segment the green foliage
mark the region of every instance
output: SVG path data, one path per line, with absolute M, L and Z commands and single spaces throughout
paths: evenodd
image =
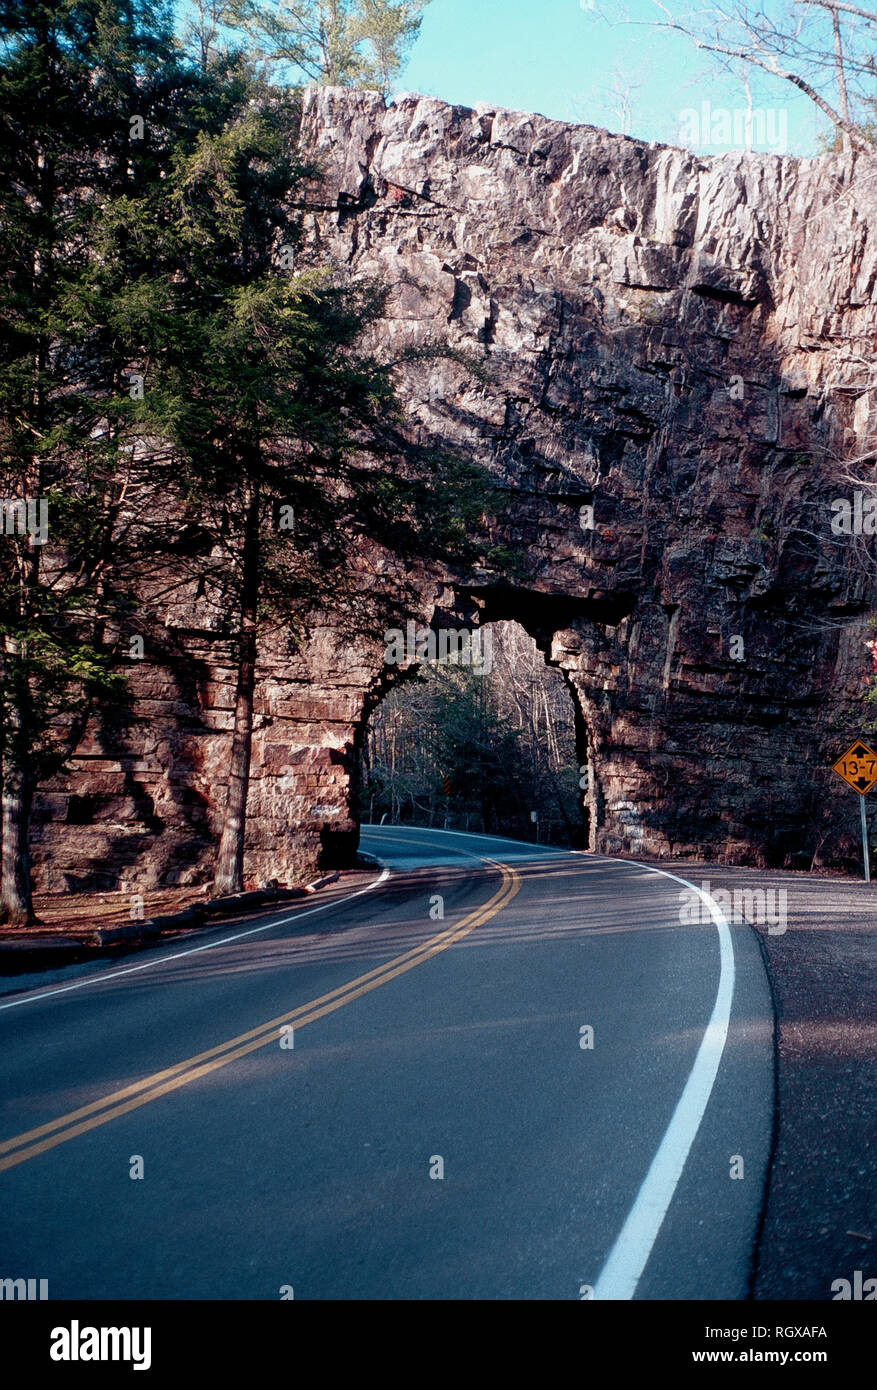
M 49 539 L 45 548 L 24 534 L 0 535 L 0 640 L 5 767 L 44 777 L 63 763 L 63 748 L 45 737 L 59 717 L 86 709 L 99 694 L 119 699 L 122 683 L 111 670 L 104 639 L 107 623 L 126 609 L 125 587 L 106 583 L 114 497 L 118 499 L 131 458 L 133 414 L 128 396 L 114 398 L 126 357 L 117 332 L 101 334 L 95 306 L 120 292 L 119 268 L 94 260 L 96 213 L 127 204 L 157 179 L 193 84 L 178 66 L 168 5 L 145 6 L 123 0 L 65 0 L 64 4 L 17 0 L 0 5 L 5 46 L 0 63 L 0 259 L 3 267 L 0 305 L 0 497 L 48 503 Z M 132 117 L 149 114 L 136 161 L 132 161 Z
M 421 667 L 416 688 L 409 684 L 393 698 L 382 718 L 396 727 L 392 754 L 375 757 L 366 781 L 363 798 L 365 815 L 401 812 L 406 820 L 423 821 L 425 811 L 433 818 L 444 807 L 443 778 L 450 778 L 455 815 L 472 819 L 472 828 L 498 829 L 511 814 L 523 819 L 520 791 L 514 774 L 523 757 L 517 734 L 502 725 L 489 681 L 466 667 Z
M 252 60 L 261 59 L 266 68 L 282 75 L 289 81 L 374 88 L 387 96 L 420 30 L 422 14 L 429 0 L 282 0 L 196 0 L 183 32 L 183 41 L 205 70 L 212 64 L 229 57 L 237 47 L 244 47 Z
M 385 96 L 389 94 L 393 83 L 403 65 L 420 31 L 423 11 L 430 0 L 360 0 L 354 7 L 350 20 L 350 36 L 358 62 L 356 85 L 376 88 Z
M 209 53 L 198 69 L 183 59 L 171 31 L 169 7 L 140 0 L 0 0 L 8 40 L 0 62 L 0 249 L 3 263 L 0 308 L 0 497 L 48 502 L 50 535 L 45 547 L 25 535 L 0 535 L 0 691 L 4 785 L 17 788 L 19 823 L 27 818 L 32 785 L 58 770 L 95 702 L 121 706 L 126 696 L 116 649 L 148 583 L 180 588 L 195 576 L 219 606 L 228 635 L 240 637 L 252 594 L 256 621 L 271 618 L 298 635 L 305 612 L 319 602 L 356 628 L 389 594 L 357 592 L 351 560 L 362 545 L 382 545 L 401 557 L 433 553 L 463 563 L 477 554 L 491 493 L 472 465 L 409 439 L 393 391 L 394 364 L 364 349 L 365 336 L 384 311 L 381 287 L 291 269 L 298 237 L 289 210 L 302 179 L 314 176 L 290 152 L 299 109 L 296 93 L 266 85 L 244 53 Z M 385 68 L 421 6 L 330 6 L 362 73 L 370 34 L 386 31 Z M 219 24 L 254 7 L 208 6 Z M 295 516 L 295 531 L 282 531 L 275 519 L 284 507 Z M 436 344 L 424 353 L 460 357 Z
M 166 178 L 146 206 L 116 210 L 98 238 L 114 260 L 122 247 L 143 269 L 112 309 L 119 333 L 136 325 L 148 386 L 134 416 L 141 431 L 164 440 L 168 461 L 168 486 L 205 534 L 205 569 L 221 608 L 239 604 L 245 522 L 257 497 L 259 609 L 295 631 L 299 615 L 315 600 L 353 624 L 378 597 L 357 592 L 351 558 L 363 541 L 376 542 L 399 557 L 431 555 L 461 564 L 474 558 L 496 495 L 480 468 L 448 451 L 407 440 L 393 385 L 394 362 L 380 359 L 362 346 L 365 333 L 382 318 L 386 292 L 372 281 L 342 282 L 319 270 L 293 271 L 298 233 L 286 210 L 305 172 L 287 154 L 289 119 L 283 101 L 241 105 L 218 133 L 202 132 L 192 147 L 176 153 Z M 293 509 L 295 530 L 279 531 L 275 518 L 281 505 Z M 431 345 L 429 356 L 446 356 L 443 345 Z

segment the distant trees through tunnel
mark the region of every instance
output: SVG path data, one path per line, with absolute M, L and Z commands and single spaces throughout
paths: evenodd
M 561 672 L 547 665 L 534 640 L 515 622 L 495 622 L 486 630 L 485 658 L 479 666 L 450 659 L 421 664 L 415 676 L 391 690 L 372 713 L 362 743 L 358 809 L 363 823 L 411 824 L 498 834 L 548 844 L 582 847 L 588 842 L 583 808 L 586 780 L 577 755 L 574 705 Z

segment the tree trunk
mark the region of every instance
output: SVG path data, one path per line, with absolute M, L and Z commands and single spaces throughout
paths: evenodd
M 257 610 L 259 587 L 259 525 L 260 495 L 255 487 L 246 512 L 244 541 L 238 664 L 233 734 L 227 799 L 214 878 L 214 890 L 219 895 L 242 891 L 247 798 L 250 772 L 257 640 Z
M 28 674 L 28 649 L 26 641 L 6 636 L 4 652 L 0 653 L 0 686 L 4 687 L 6 726 L 2 735 L 2 792 L 0 798 L 0 920 L 21 926 L 34 922 L 29 846 L 31 813 L 35 786 L 31 708 L 31 690 Z M 39 589 L 41 546 L 23 541 L 19 562 L 18 616 L 25 632 L 34 612 L 33 600 Z M 35 437 L 42 437 L 46 413 L 46 380 L 50 350 L 49 334 L 39 336 L 33 358 L 33 381 L 31 406 Z M 51 226 L 57 202 L 56 160 L 37 143 L 36 164 L 39 171 L 38 205 L 47 225 Z M 32 285 L 35 303 L 49 302 L 54 280 L 54 242 L 33 249 Z M 23 482 L 22 501 L 43 497 L 43 460 L 39 453 L 33 455 Z
M 849 124 L 849 108 L 842 40 L 838 12 L 832 9 L 832 17 L 835 52 L 836 69 L 840 102 L 840 111 L 844 121 Z M 842 133 L 842 146 L 844 154 L 851 153 L 852 144 L 848 133 L 845 129 Z
M 18 690 L 7 696 L 8 716 L 2 765 L 2 815 L 0 819 L 0 833 L 2 837 L 2 853 L 0 857 L 0 920 L 17 925 L 27 925 L 34 921 L 30 870 L 29 831 L 33 792 L 33 778 L 26 755 L 27 739 L 26 701 Z

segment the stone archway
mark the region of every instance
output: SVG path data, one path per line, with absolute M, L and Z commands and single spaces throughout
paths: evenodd
M 420 657 L 400 672 L 394 662 L 384 670 L 397 678 L 383 681 L 366 703 L 354 746 L 358 750 L 351 799 L 367 823 L 375 823 L 375 806 L 393 822 L 476 831 L 563 846 L 588 847 L 586 795 L 583 791 L 584 725 L 571 684 L 532 635 L 514 619 L 485 618 L 475 627 L 448 627 L 448 613 L 435 611 L 431 629 L 409 624 L 410 645 Z
M 305 216 L 306 245 L 356 274 L 378 274 L 391 288 L 382 343 L 395 351 L 440 337 L 482 356 L 486 377 L 476 381 L 450 363 L 413 364 L 402 373 L 411 428 L 466 450 L 485 464 L 508 490 L 512 512 L 503 537 L 527 571 L 515 594 L 535 610 L 550 604 L 553 652 L 576 692 L 594 766 L 593 845 L 608 852 L 697 855 L 750 864 L 791 862 L 812 840 L 814 791 L 844 826 L 843 794 L 823 776 L 842 728 L 860 718 L 855 701 L 871 665 L 865 620 L 875 601 L 876 564 L 864 569 L 831 536 L 831 501 L 843 488 L 836 461 L 866 452 L 875 435 L 864 379 L 851 346 L 877 331 L 877 189 L 852 159 L 792 160 L 746 153 L 710 158 L 484 105 L 471 110 L 409 95 L 388 107 L 380 97 L 326 89 L 307 97 L 302 145 L 322 163 L 324 177 Z M 498 575 L 473 576 L 469 591 L 486 604 L 504 598 Z
M 422 573 L 417 621 L 464 602 L 484 621 L 507 612 L 539 638 L 575 693 L 591 776 L 591 843 L 595 849 L 781 866 L 819 841 L 826 862 L 843 859 L 851 812 L 843 788 L 822 777 L 848 730 L 858 730 L 864 681 L 873 671 L 868 616 L 877 601 L 877 566 L 832 534 L 832 501 L 849 493 L 841 462 L 875 449 L 875 419 L 857 345 L 877 337 L 877 186 L 856 158 L 792 159 L 742 153 L 711 158 L 520 113 L 405 96 L 389 108 L 378 95 L 323 88 L 307 95 L 300 133 L 301 151 L 323 167 L 303 206 L 303 257 L 388 284 L 388 310 L 374 346 L 399 361 L 399 390 L 411 436 L 460 448 L 490 471 L 509 500 L 496 540 L 519 560 L 514 581 L 496 566 L 469 574 Z M 173 640 L 171 657 L 133 675 L 134 710 L 143 732 L 112 749 L 88 731 L 66 776 L 40 799 L 34 857 L 37 880 L 84 885 L 108 866 L 131 883 L 147 869 L 156 882 L 206 873 L 213 846 L 211 822 L 224 795 L 231 679 L 223 642 L 190 605 L 152 615 Z M 246 869 L 250 881 L 301 875 L 317 862 L 349 861 L 357 842 L 349 788 L 363 714 L 386 680 L 380 642 L 345 643 L 316 615 L 306 649 L 290 656 L 279 642 L 261 652 Z M 404 359 L 404 351 L 439 339 L 480 360 L 479 375 L 459 361 Z M 76 824 L 76 805 L 99 803 L 91 824 Z

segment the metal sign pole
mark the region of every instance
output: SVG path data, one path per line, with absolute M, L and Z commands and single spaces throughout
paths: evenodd
M 865 882 L 870 883 L 870 870 L 865 795 L 877 785 L 877 753 L 858 739 L 832 767 L 847 785 L 860 794 L 862 844 Z

